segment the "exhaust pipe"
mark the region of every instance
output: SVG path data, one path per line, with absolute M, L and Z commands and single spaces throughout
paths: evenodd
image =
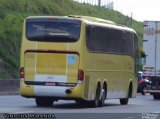
M 65 93 L 67 94 L 71 94 L 73 92 L 69 89 L 66 89 Z

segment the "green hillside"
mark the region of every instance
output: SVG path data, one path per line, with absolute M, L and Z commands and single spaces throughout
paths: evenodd
M 75 2 L 71 0 L 0 0 L 0 79 L 9 79 L 18 78 L 19 76 L 19 61 L 20 47 L 21 41 L 22 25 L 23 21 L 27 16 L 38 15 L 81 15 L 92 16 L 101 18 L 114 21 L 115 22 L 124 24 L 130 27 L 130 21 L 129 17 L 123 15 L 118 12 L 111 10 L 110 10 L 103 8 L 99 9 L 97 6 L 93 6 L 86 4 L 82 4 Z M 142 42 L 142 23 L 134 21 L 133 22 L 133 27 L 137 32 Z

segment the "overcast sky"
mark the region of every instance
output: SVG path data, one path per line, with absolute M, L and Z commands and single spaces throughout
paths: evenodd
M 160 0 L 103 0 L 101 1 L 106 4 L 110 1 L 111 2 L 113 1 L 114 3 L 114 10 L 116 10 L 120 12 L 121 12 L 126 15 L 131 16 L 131 12 L 133 16 L 133 19 L 135 19 L 139 21 L 149 20 L 160 21 Z M 81 1 L 81 2 L 85 1 L 89 2 L 89 1 L 97 4 L 98 0 L 74 0 L 77 1 Z
M 160 21 L 160 0 L 109 0 L 114 2 L 114 9 L 119 11 L 126 15 L 131 16 L 131 12 L 133 14 L 133 18 L 139 21 L 149 20 Z

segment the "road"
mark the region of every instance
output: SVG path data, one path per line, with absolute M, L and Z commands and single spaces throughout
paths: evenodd
M 106 117 L 107 116 L 113 117 L 113 119 L 117 119 L 113 116 L 119 117 L 116 116 L 121 115 L 120 118 L 124 119 L 123 117 L 124 116 L 129 115 L 130 118 L 128 118 L 128 116 L 125 119 L 130 119 L 132 116 L 132 119 L 136 118 L 134 119 L 142 118 L 142 114 L 151 113 L 160 113 L 160 105 L 160 101 L 156 100 L 154 100 L 152 96 L 148 94 L 144 96 L 143 96 L 139 94 L 138 95 L 136 98 L 130 100 L 128 105 L 120 105 L 119 100 L 115 99 L 111 100 L 106 100 L 105 105 L 104 107 L 93 108 L 81 107 L 78 105 L 73 101 L 61 101 L 55 102 L 54 106 L 52 107 L 36 107 L 34 99 L 30 99 L 24 98 L 18 95 L 6 96 L 0 96 L 0 112 L 3 113 L 16 113 L 20 114 L 29 113 L 52 113 L 56 114 L 57 119 L 59 119 L 58 116 L 63 117 L 64 115 L 65 119 L 69 118 L 70 116 L 74 116 L 78 119 L 77 116 L 77 114 L 83 119 L 82 117 L 88 115 L 90 115 L 87 117 L 93 117 L 87 119 L 92 119 L 96 118 L 96 115 L 102 116 L 102 115 Z M 160 114 L 158 115 L 160 118 Z

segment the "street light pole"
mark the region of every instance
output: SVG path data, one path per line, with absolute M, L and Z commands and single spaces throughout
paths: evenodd
M 98 0 L 98 7 L 101 7 L 101 0 Z

